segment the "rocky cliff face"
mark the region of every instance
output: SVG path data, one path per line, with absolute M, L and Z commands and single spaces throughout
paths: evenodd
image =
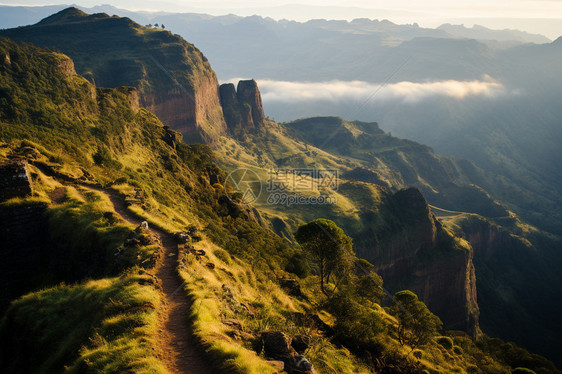
M 57 63 L 57 67 L 62 74 L 68 76 L 72 76 L 76 74 L 74 63 L 71 58 L 68 57 L 64 55 L 58 55 L 59 59 Z
M 244 103 L 250 105 L 253 120 L 256 127 L 259 127 L 263 126 L 265 119 L 265 115 L 263 109 L 262 101 L 260 92 L 256 81 L 252 79 L 253 80 L 245 80 L 239 81 L 237 88 L 237 98 L 239 102 Z
M 215 75 L 208 77 L 199 77 L 192 90 L 178 87 L 167 90 L 148 91 L 142 90 L 140 96 L 140 105 L 155 113 L 164 124 L 183 134 L 186 142 L 191 143 L 203 143 L 213 145 L 219 136 L 227 134 L 222 112 L 218 97 L 218 82 Z
M 465 214 L 457 217 L 450 223 L 452 229 L 469 241 L 474 250 L 474 263 L 476 271 L 479 307 L 481 311 L 480 323 L 484 332 L 491 336 L 497 336 L 507 341 L 513 341 L 526 348 L 554 358 L 559 356 L 559 338 L 562 333 L 562 325 L 560 321 L 560 309 L 562 305 L 562 275 L 552 268 L 559 268 L 562 262 L 560 255 L 561 239 L 531 229 L 527 232 L 519 230 L 517 235 L 490 220 L 474 214 Z
M 415 292 L 442 320 L 446 329 L 457 329 L 475 333 L 479 331 L 478 323 L 479 315 L 476 292 L 476 282 L 472 250 L 467 244 L 463 244 L 448 233 L 435 218 L 419 190 L 412 188 L 395 193 L 387 204 L 387 208 L 393 212 L 398 220 L 388 223 L 384 228 L 371 233 L 377 237 L 365 238 L 357 240 L 358 254 L 372 262 L 385 282 L 385 287 L 392 292 L 404 289 L 409 289 Z M 365 215 L 367 222 L 371 219 Z
M 482 218 L 464 222 L 461 226 L 463 231 L 460 234 L 465 236 L 466 240 L 470 243 L 474 250 L 474 255 L 477 262 L 485 262 L 498 255 L 502 255 L 502 252 L 508 251 L 510 248 L 519 247 L 523 247 L 526 245 L 521 238 L 514 237 L 510 233 L 498 226 L 489 222 Z
M 196 48 L 178 36 L 166 31 L 143 27 L 127 18 L 111 17 L 106 14 L 87 15 L 75 8 L 69 8 L 45 19 L 35 25 L 0 31 L 1 35 L 7 36 L 15 40 L 31 42 L 40 46 L 55 47 L 73 59 L 61 60 L 58 66 L 70 75 L 74 73 L 73 60 L 76 66 L 76 71 L 101 87 L 131 86 L 138 89 L 140 105 L 146 107 L 152 111 L 167 125 L 183 134 L 186 142 L 201 142 L 212 144 L 221 136 L 227 132 L 218 96 L 218 80 L 205 56 Z
M 221 85 L 219 90 L 220 94 L 220 100 L 227 126 L 231 134 L 238 135 L 246 131 L 253 131 L 262 129 L 265 123 L 265 114 L 264 114 L 260 91 L 255 80 L 247 80 L 238 82 L 237 90 L 235 89 L 234 84 L 230 83 Z

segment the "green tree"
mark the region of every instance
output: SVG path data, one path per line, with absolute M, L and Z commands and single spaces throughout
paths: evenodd
M 329 300 L 327 304 L 327 309 L 336 319 L 334 330 L 339 341 L 344 342 L 345 346 L 356 351 L 362 351 L 367 350 L 373 352 L 380 352 L 382 348 L 380 338 L 382 333 L 386 331 L 385 324 L 380 313 L 369 307 L 361 303 L 361 299 L 357 299 L 353 294 L 338 291 Z
M 327 297 L 329 293 L 326 289 L 326 283 L 329 283 L 332 277 L 336 280 L 336 285 L 332 292 L 336 289 L 340 281 L 344 279 L 352 267 L 355 256 L 353 250 L 352 239 L 343 232 L 333 221 L 325 219 L 317 219 L 300 226 L 295 234 L 295 238 L 315 265 L 317 266 L 320 278 L 321 290 Z
M 380 303 L 380 300 L 386 296 L 383 287 L 383 280 L 375 271 L 374 265 L 363 259 L 355 259 L 355 268 L 356 276 L 349 281 L 353 283 L 356 295 L 365 301 L 373 303 Z
M 397 333 L 399 342 L 403 345 L 408 344 L 413 349 L 418 346 L 428 343 L 431 338 L 436 335 L 442 324 L 441 320 L 438 317 L 431 313 L 425 304 L 419 300 L 416 294 L 408 290 L 404 290 L 396 293 L 394 296 L 392 305 L 389 312 L 398 319 L 398 329 Z

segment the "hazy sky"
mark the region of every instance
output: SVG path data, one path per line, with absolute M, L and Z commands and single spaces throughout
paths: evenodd
M 312 0 L 298 1 L 276 0 L 259 1 L 255 0 L 194 0 L 165 0 L 161 1 L 147 0 L 78 0 L 57 1 L 47 0 L 0 0 L 0 3 L 8 5 L 39 5 L 73 3 L 87 7 L 108 3 L 114 6 L 134 10 L 150 10 L 182 12 L 203 12 L 215 15 L 230 13 L 245 15 L 257 14 L 278 19 L 285 18 L 302 21 L 313 18 L 350 19 L 362 17 L 382 19 L 386 18 L 397 23 L 418 23 L 422 26 L 435 27 L 445 22 L 456 23 L 464 23 L 469 26 L 475 23 L 494 28 L 514 28 L 543 34 L 553 39 L 562 35 L 562 0 L 457 0 L 453 1 L 439 0 L 367 0 Z

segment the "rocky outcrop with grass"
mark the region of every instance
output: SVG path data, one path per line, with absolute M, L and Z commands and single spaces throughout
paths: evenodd
M 225 126 L 218 96 L 218 81 L 206 58 L 198 49 L 178 36 L 164 30 L 145 27 L 139 25 L 127 18 L 122 18 L 101 13 L 89 15 L 75 8 L 68 8 L 33 25 L 15 29 L 3 30 L 0 33 L 15 40 L 31 42 L 39 46 L 54 47 L 71 57 L 59 58 L 57 65 L 66 75 L 74 72 L 73 59 L 78 73 L 87 76 L 99 86 L 106 87 L 133 86 L 138 89 L 139 103 L 153 112 L 167 125 L 183 134 L 187 142 L 203 142 L 211 144 L 221 135 L 225 134 Z

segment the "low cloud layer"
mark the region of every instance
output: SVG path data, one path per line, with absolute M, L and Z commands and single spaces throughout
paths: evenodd
M 331 101 L 355 100 L 364 101 L 397 100 L 408 103 L 415 103 L 426 99 L 438 97 L 448 97 L 460 100 L 465 98 L 477 96 L 490 97 L 496 97 L 506 94 L 506 90 L 503 85 L 486 76 L 482 80 L 466 81 L 458 81 L 452 80 L 422 83 L 405 81 L 386 85 L 375 84 L 361 81 L 300 82 L 293 82 L 269 80 L 257 80 L 264 102 L 276 102 Z

